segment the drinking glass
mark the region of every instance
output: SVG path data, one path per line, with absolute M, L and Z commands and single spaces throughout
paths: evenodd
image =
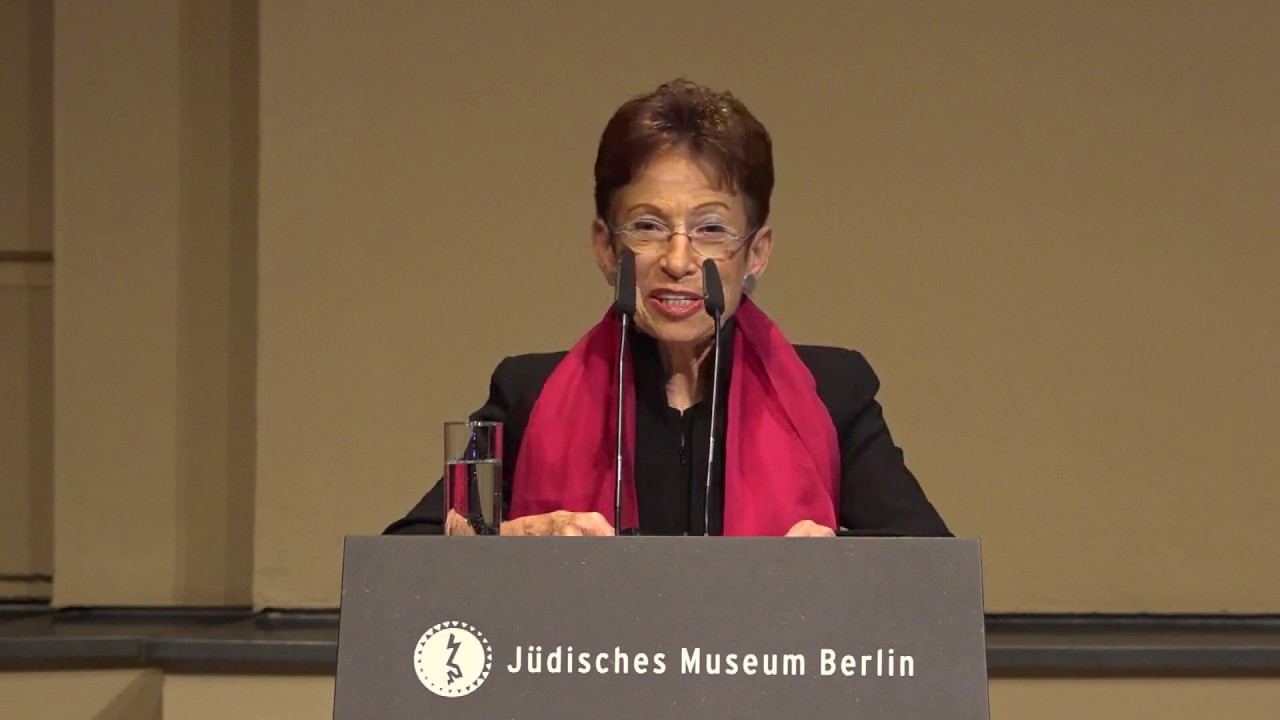
M 477 421 L 453 421 L 445 423 L 444 431 L 445 451 L 445 535 L 499 535 L 503 513 L 503 427 L 501 422 Z

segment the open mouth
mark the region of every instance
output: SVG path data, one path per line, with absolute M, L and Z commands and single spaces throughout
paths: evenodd
M 703 298 L 695 293 L 680 291 L 660 290 L 651 292 L 648 299 L 652 307 L 662 314 L 674 318 L 683 318 L 699 312 L 703 307 Z

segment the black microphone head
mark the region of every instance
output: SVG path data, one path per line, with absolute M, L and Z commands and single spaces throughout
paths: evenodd
M 637 297 L 635 262 L 635 254 L 628 248 L 624 248 L 620 257 L 616 277 L 614 306 L 617 312 L 626 316 L 633 316 L 637 308 Z
M 726 303 L 722 281 L 714 260 L 709 259 L 704 261 L 702 268 L 704 285 L 704 306 L 708 313 L 714 316 L 724 312 Z

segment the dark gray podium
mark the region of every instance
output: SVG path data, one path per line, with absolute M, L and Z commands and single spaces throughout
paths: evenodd
M 979 542 L 966 539 L 921 539 L 353 537 L 346 541 L 334 719 L 371 718 L 433 720 L 768 718 L 913 718 L 984 719 L 989 718 Z

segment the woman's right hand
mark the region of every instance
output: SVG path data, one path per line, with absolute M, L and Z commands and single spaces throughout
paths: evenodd
M 501 536 L 611 536 L 615 534 L 615 530 L 601 514 L 596 512 L 582 513 L 561 510 L 544 514 L 527 516 L 504 522 L 501 527 Z

